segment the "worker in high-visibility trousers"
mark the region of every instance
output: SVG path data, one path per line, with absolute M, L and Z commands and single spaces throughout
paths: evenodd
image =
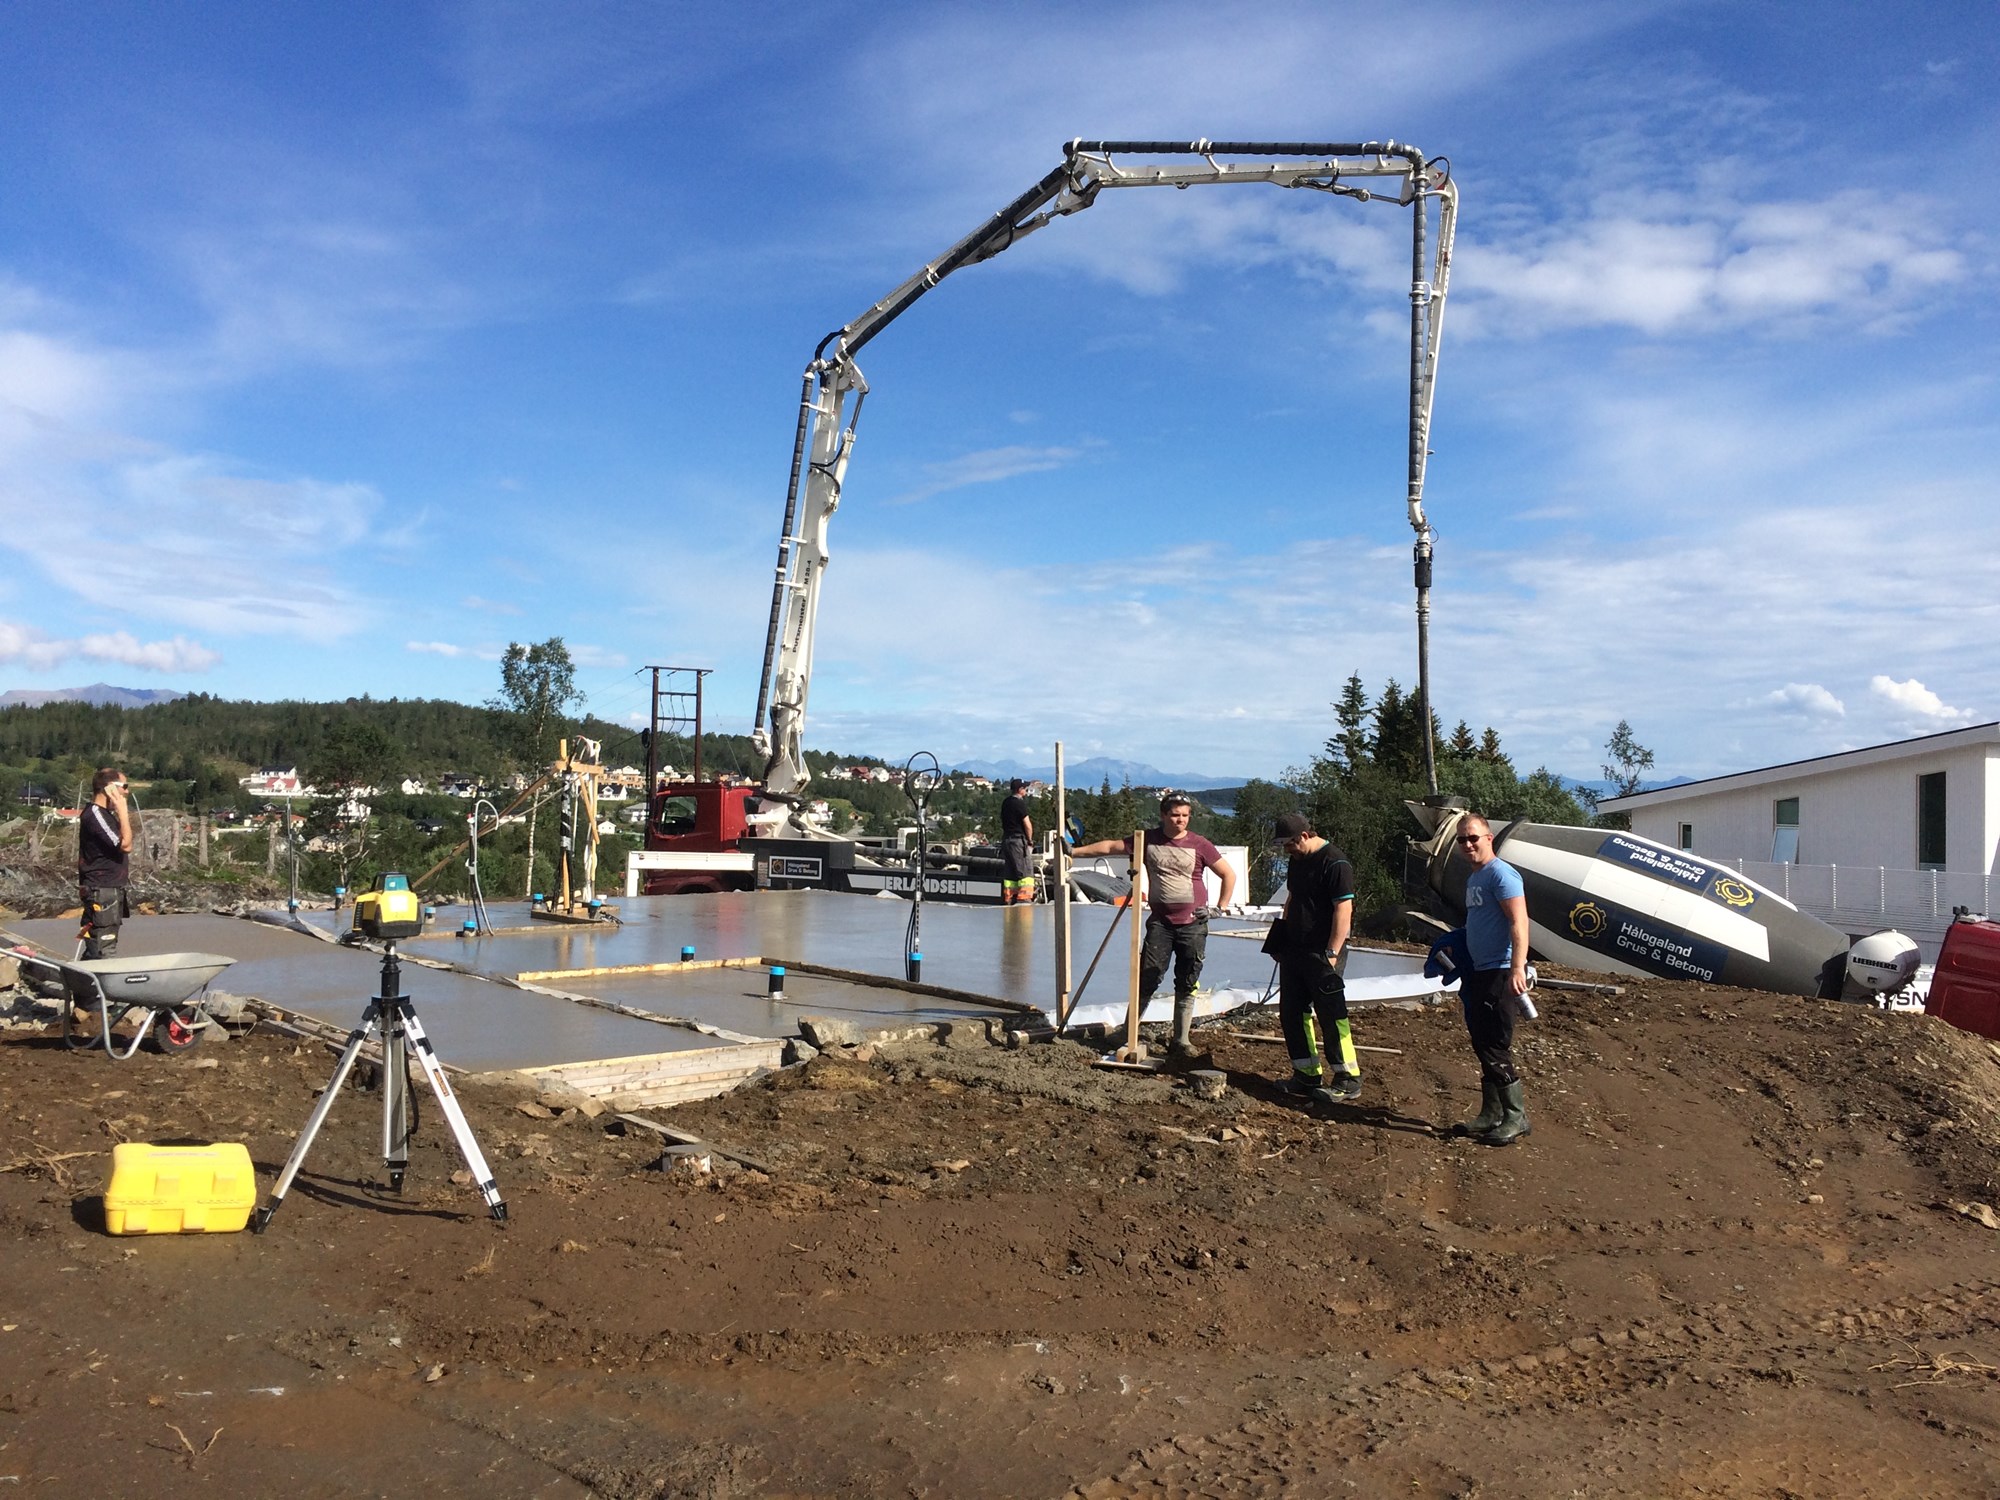
M 1351 930 L 1354 880 L 1351 864 L 1341 850 L 1316 833 L 1306 815 L 1294 812 L 1279 816 L 1272 831 L 1287 857 L 1285 908 L 1267 948 L 1278 962 L 1280 1022 L 1293 1063 L 1288 1092 L 1338 1101 L 1352 1100 L 1361 1093 L 1361 1075 L 1344 992 L 1344 969 Z M 1322 1054 L 1332 1054 L 1330 1077 Z

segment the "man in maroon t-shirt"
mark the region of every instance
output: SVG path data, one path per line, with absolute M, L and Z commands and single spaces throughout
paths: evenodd
M 1194 992 L 1205 957 L 1208 906 L 1201 872 L 1213 868 L 1220 882 L 1218 906 L 1233 905 L 1237 875 L 1210 840 L 1188 832 L 1192 809 L 1189 798 L 1170 792 L 1161 801 L 1161 826 L 1146 835 L 1144 855 L 1148 908 L 1140 965 L 1140 990 L 1143 1003 L 1152 1000 L 1172 956 L 1175 989 L 1172 1055 L 1183 1059 L 1194 1054 L 1190 1033 Z M 1078 857 L 1131 852 L 1130 837 L 1104 840 L 1076 847 L 1071 853 Z

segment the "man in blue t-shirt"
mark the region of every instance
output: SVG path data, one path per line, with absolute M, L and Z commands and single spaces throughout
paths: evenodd
M 1531 1133 L 1521 1082 L 1514 1065 L 1512 1046 L 1516 1004 L 1528 989 L 1529 922 L 1523 882 L 1518 870 L 1496 856 L 1490 823 L 1478 813 L 1463 816 L 1454 835 L 1458 850 L 1474 868 L 1465 887 L 1466 939 L 1472 971 L 1460 975 L 1460 995 L 1471 1043 L 1482 1068 L 1482 1114 L 1453 1127 L 1451 1134 L 1468 1136 L 1490 1145 L 1503 1146 Z

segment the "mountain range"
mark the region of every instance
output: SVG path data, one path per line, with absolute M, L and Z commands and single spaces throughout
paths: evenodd
M 1114 789 L 1127 784 L 1138 787 L 1195 791 L 1219 787 L 1240 787 L 1248 778 L 1240 776 L 1211 776 L 1192 773 L 1166 773 L 1146 764 L 1100 756 L 1065 764 L 1065 780 L 1070 787 L 1094 790 L 1108 780 Z M 1029 780 L 1054 781 L 1054 765 L 1033 766 L 1014 761 L 979 761 L 958 762 L 954 769 L 1001 780 L 1017 776 Z
M 116 706 L 134 708 L 173 701 L 187 696 L 179 690 L 159 689 L 136 689 L 97 683 L 86 686 L 43 690 L 10 690 L 0 695 L 0 707 L 21 706 L 33 707 L 56 702 L 82 702 L 97 706 Z

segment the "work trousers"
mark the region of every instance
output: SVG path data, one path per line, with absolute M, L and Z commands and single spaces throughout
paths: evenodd
M 1002 872 L 1003 904 L 1015 904 L 1033 901 L 1037 895 L 1032 853 L 1028 840 L 1020 837 L 1008 837 L 1002 843 Z
M 1469 1035 L 1484 1076 L 1504 1089 L 1519 1081 L 1512 1053 L 1515 1015 L 1508 968 L 1463 972 L 1460 982 L 1460 996 Z
M 1152 998 L 1166 972 L 1171 954 L 1174 973 L 1174 993 L 1177 998 L 1192 996 L 1203 966 L 1208 929 L 1205 917 L 1198 916 L 1186 924 L 1173 924 L 1155 912 L 1147 917 L 1140 962 L 1140 992 L 1143 1001 Z
M 81 956 L 86 959 L 108 958 L 115 955 L 120 927 L 129 910 L 126 888 L 120 887 L 95 887 L 83 885 L 79 892 L 83 909 L 83 928 L 84 948 Z
M 1335 1053 L 1335 1070 L 1359 1078 L 1360 1070 L 1351 1032 L 1343 979 L 1335 965 L 1320 954 L 1289 954 L 1278 959 L 1279 1017 L 1295 1072 L 1310 1077 L 1321 1077 L 1323 1051 Z

